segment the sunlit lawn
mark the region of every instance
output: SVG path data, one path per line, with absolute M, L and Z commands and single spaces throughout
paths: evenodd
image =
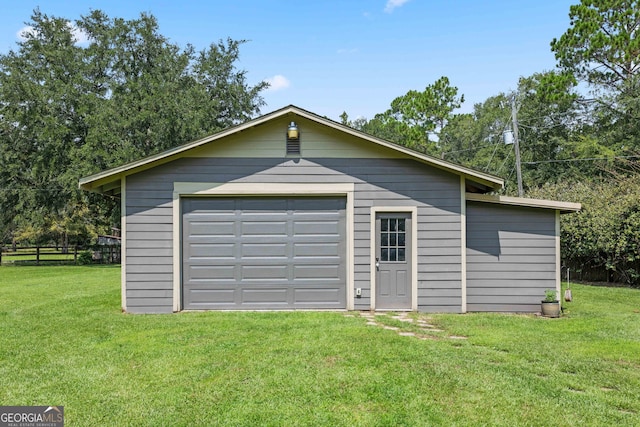
M 410 316 L 428 319 L 439 331 L 427 332 L 412 324 L 377 315 L 378 322 L 413 332 L 419 336 L 400 336 L 397 331 L 366 325 L 367 320 L 356 313 L 350 318 L 339 312 L 195 312 L 166 315 L 132 315 L 120 313 L 120 272 L 118 267 L 0 267 L 0 405 L 65 405 L 66 425 L 465 425 L 593 425 L 640 426 L 640 290 L 572 285 L 574 298 L 561 319 L 545 319 L 530 315 L 487 314 Z

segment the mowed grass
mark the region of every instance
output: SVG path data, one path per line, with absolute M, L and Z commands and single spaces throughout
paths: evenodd
M 401 328 L 398 332 L 371 325 L 357 313 L 315 312 L 194 312 L 169 315 L 133 315 L 120 313 L 120 271 L 117 266 L 0 267 L 0 405 L 64 405 L 67 425 L 251 425 L 411 425 L 640 426 L 640 290 L 572 285 L 574 298 L 562 319 L 545 319 L 530 315 L 481 314 L 455 315 L 409 315 L 414 318 L 426 319 L 440 331 L 430 332 L 388 316 L 376 316 L 377 322 Z M 402 331 L 413 331 L 423 338 L 398 335 Z

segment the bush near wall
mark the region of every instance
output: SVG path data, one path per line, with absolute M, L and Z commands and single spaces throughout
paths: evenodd
M 635 287 L 640 287 L 640 175 L 615 179 L 605 182 L 587 182 L 550 184 L 529 192 L 526 196 L 540 198 L 582 203 L 582 210 L 576 214 L 561 215 L 561 246 L 563 265 L 570 267 L 577 280 L 605 281 L 622 283 Z

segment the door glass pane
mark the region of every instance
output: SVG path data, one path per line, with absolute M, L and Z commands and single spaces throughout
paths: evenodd
M 380 261 L 389 262 L 406 262 L 406 218 L 381 218 L 380 223 L 381 229 L 379 237 L 380 251 Z

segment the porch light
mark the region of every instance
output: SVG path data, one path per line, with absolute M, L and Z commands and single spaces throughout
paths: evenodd
M 297 126 L 295 122 L 292 121 L 289 126 L 287 130 L 287 141 L 297 141 L 299 138 L 299 131 Z

